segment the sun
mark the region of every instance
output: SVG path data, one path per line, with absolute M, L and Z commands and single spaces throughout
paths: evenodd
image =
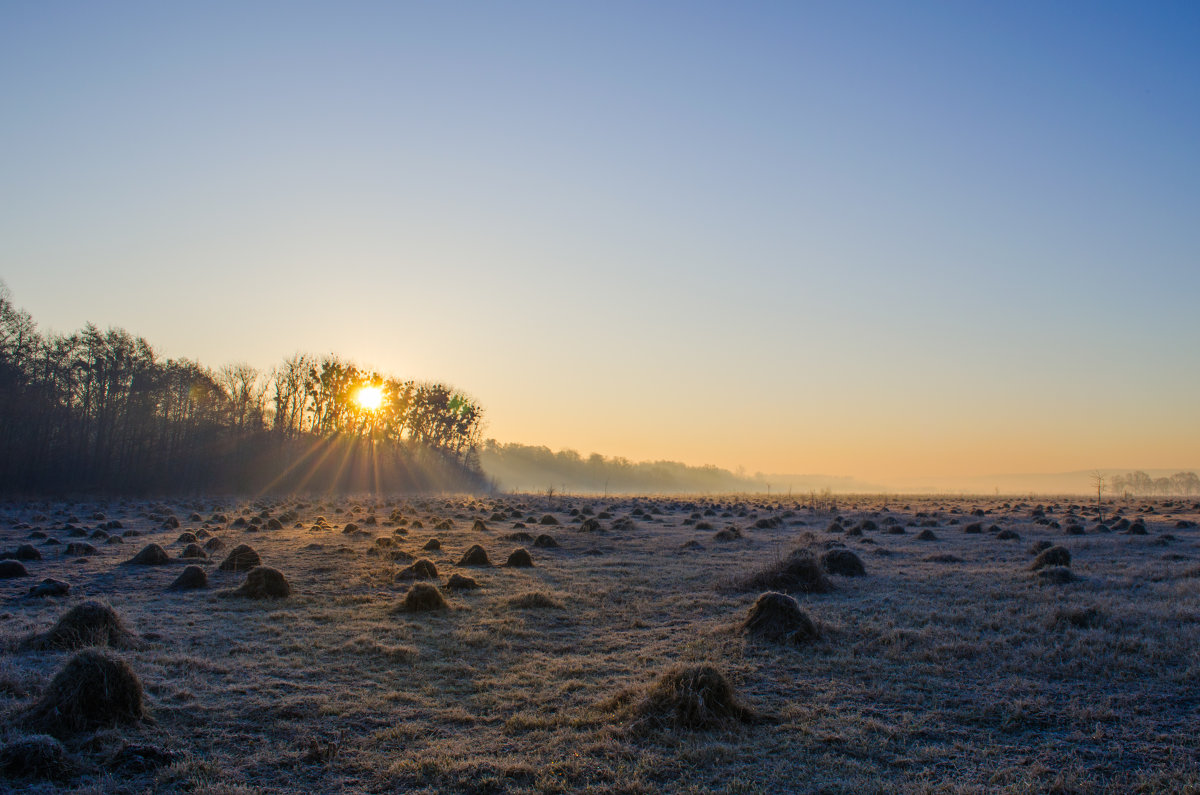
M 369 411 L 373 411 L 379 409 L 383 402 L 383 390 L 377 386 L 366 385 L 359 388 L 353 397 L 361 408 Z

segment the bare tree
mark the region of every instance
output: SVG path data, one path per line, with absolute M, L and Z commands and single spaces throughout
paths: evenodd
M 1091 473 L 1091 481 L 1096 488 L 1097 494 L 1097 501 L 1098 521 L 1103 522 L 1102 494 L 1105 484 L 1106 477 L 1101 470 L 1096 470 Z
M 255 429 L 262 425 L 266 390 L 260 382 L 259 371 L 248 364 L 238 363 L 222 367 L 217 374 L 217 381 L 225 389 L 230 402 L 231 418 L 238 431 Z

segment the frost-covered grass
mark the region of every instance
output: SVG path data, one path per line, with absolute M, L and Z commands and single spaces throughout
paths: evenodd
M 31 577 L 0 581 L 0 629 L 9 641 L 0 657 L 0 710 L 6 743 L 22 736 L 20 716 L 71 652 L 20 651 L 13 641 L 48 628 L 69 606 L 89 597 L 107 600 L 146 643 L 121 652 L 145 684 L 152 722 L 68 737 L 65 745 L 85 772 L 66 781 L 0 779 L 0 787 L 36 791 L 365 792 L 792 791 L 896 792 L 1193 791 L 1200 787 L 1195 738 L 1200 698 L 1200 532 L 1174 523 L 1200 518 L 1193 500 L 1124 505 L 1125 518 L 1145 517 L 1146 535 L 1098 531 L 1081 506 L 1074 511 L 1086 533 L 1067 535 L 1071 499 L 1041 501 L 1051 525 L 1034 523 L 1034 500 L 950 497 L 848 499 L 834 512 L 781 500 L 556 498 L 520 495 L 493 498 L 63 503 L 0 504 L 0 550 L 31 541 L 46 559 L 24 563 Z M 729 585 L 805 546 L 820 552 L 839 543 L 855 551 L 866 564 L 866 577 L 833 577 L 835 591 L 796 597 L 822 630 L 818 640 L 800 646 L 750 642 L 735 630 L 758 593 L 731 590 Z M 714 664 L 732 681 L 741 700 L 768 719 L 709 731 L 633 732 L 613 703 L 678 664 Z M 152 541 L 179 555 L 181 532 L 204 529 L 227 543 L 207 563 L 209 590 L 166 592 L 183 566 L 119 566 Z M 292 584 L 293 596 L 276 602 L 218 598 L 217 591 L 238 586 L 246 575 L 216 567 L 237 543 L 248 543 Z M 433 562 L 450 609 L 424 613 L 396 611 L 412 581 L 394 578 L 411 560 L 369 553 L 406 552 Z M 1049 585 L 1029 570 L 1032 544 L 1043 539 L 1068 548 L 1075 582 Z M 151 744 L 180 754 L 176 762 L 143 773 L 112 769 L 107 761 L 124 743 Z M 532 552 L 533 569 L 457 567 L 457 560 L 475 542 L 497 563 L 519 546 Z M 139 534 L 120 544 L 69 536 L 70 521 L 89 532 L 112 518 Z M 36 528 L 61 541 L 87 540 L 99 550 L 86 558 L 67 557 L 30 535 Z M 23 599 L 19 596 L 45 576 L 70 582 L 68 598 Z M 562 546 L 549 550 L 504 535 L 551 533 Z M 265 510 L 283 529 L 232 526 Z M 846 529 L 867 518 L 876 524 L 858 536 L 828 528 L 837 515 Z M 454 572 L 475 578 L 479 590 L 445 590 Z M 581 520 L 602 513 L 601 532 L 578 530 Z M 713 536 L 732 524 L 744 537 L 722 542 Z M 932 525 L 937 541 L 917 540 L 920 524 Z M 992 526 L 1018 532 L 1018 540 L 999 539 Z M 179 519 L 179 528 L 162 527 L 168 513 Z M 549 512 L 561 525 L 538 523 Z

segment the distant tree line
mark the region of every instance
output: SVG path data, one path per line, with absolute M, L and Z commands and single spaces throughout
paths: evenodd
M 127 491 L 154 492 L 218 490 L 408 490 L 476 487 L 482 483 L 478 458 L 483 410 L 473 399 L 448 385 L 402 380 L 367 370 L 333 356 L 296 355 L 267 372 L 240 363 L 213 370 L 187 359 L 161 359 L 146 341 L 118 328 L 102 331 L 90 324 L 71 334 L 40 334 L 30 314 L 14 306 L 7 287 L 0 281 L 0 489 L 8 492 Z M 370 411 L 354 399 L 363 385 L 382 391 L 380 408 Z
M 727 470 L 712 466 L 692 466 L 673 461 L 633 462 L 623 457 L 608 457 L 595 453 L 585 457 L 574 450 L 553 451 L 546 447 L 513 443 L 503 444 L 489 438 L 483 445 L 481 455 L 482 467 L 500 488 L 532 491 L 559 490 L 602 493 L 727 493 L 763 490 L 762 481 L 739 476 Z
M 1116 474 L 1111 477 L 1111 492 L 1119 494 L 1128 494 L 1140 496 L 1192 496 L 1200 493 L 1200 479 L 1195 472 L 1179 472 L 1169 476 L 1152 477 L 1143 471 L 1134 471 L 1124 474 Z

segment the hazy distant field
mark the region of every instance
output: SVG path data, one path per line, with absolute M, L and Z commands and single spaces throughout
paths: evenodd
M 763 500 L 512 498 L 57 503 L 0 505 L 0 551 L 31 542 L 44 560 L 22 562 L 30 576 L 0 580 L 0 627 L 7 640 L 0 661 L 1 745 L 29 735 L 24 714 L 73 652 L 22 650 L 21 640 L 48 629 L 69 607 L 86 599 L 107 600 L 144 643 L 119 652 L 145 685 L 149 721 L 63 736 L 77 773 L 61 779 L 0 777 L 0 788 L 30 791 L 187 792 L 615 792 L 704 791 L 1188 792 L 1200 790 L 1200 507 L 1191 500 L 1110 503 L 1107 531 L 1097 529 L 1094 505 L 1072 499 L 850 498 L 833 506 Z M 818 639 L 795 645 L 747 638 L 738 628 L 761 589 L 737 590 L 734 583 L 806 546 L 819 555 L 842 544 L 865 563 L 865 577 L 830 576 L 835 590 L 794 596 L 819 628 Z M 677 664 L 713 664 L 759 717 L 702 730 L 644 725 L 633 711 L 659 673 Z M 209 589 L 166 592 L 185 564 L 119 565 L 152 541 L 178 557 L 184 531 L 225 542 L 206 562 Z M 247 576 L 217 566 L 241 542 L 289 579 L 294 595 L 277 601 L 219 597 Z M 396 549 L 433 562 L 450 609 L 422 614 L 396 611 L 413 581 L 395 578 L 412 560 L 387 558 Z M 1033 543 L 1045 540 L 1069 549 L 1074 582 L 1054 584 L 1030 570 Z M 156 746 L 175 755 L 138 765 L 117 754 L 127 744 Z M 26 591 L 48 576 L 71 584 L 66 597 L 24 598 Z M 472 543 L 487 549 L 490 567 L 456 565 Z M 501 566 L 518 546 L 532 553 L 533 569 Z M 447 590 L 456 572 L 478 580 L 478 591 Z M 95 529 L 114 520 L 123 543 L 108 542 Z M 551 534 L 558 549 L 506 536 Z M 63 555 L 70 541 L 94 545 L 93 555 Z M 732 526 L 744 537 L 718 541 L 715 534 Z

